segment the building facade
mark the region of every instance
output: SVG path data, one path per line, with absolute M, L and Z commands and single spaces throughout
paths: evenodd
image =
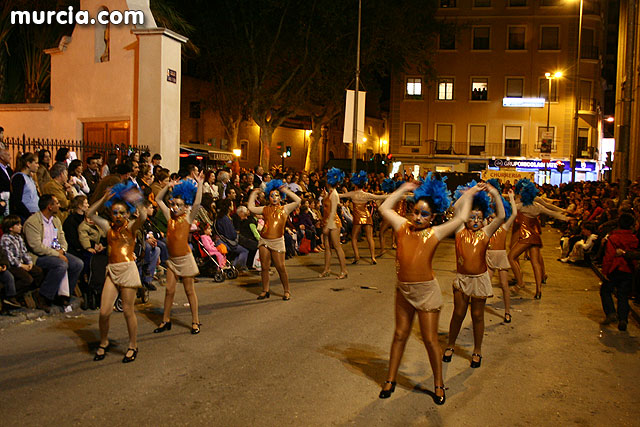
M 418 73 L 405 73 L 392 76 L 390 109 L 390 147 L 395 167 L 410 171 L 452 171 L 469 172 L 490 169 L 535 172 L 536 181 L 556 183 L 569 180 L 572 154 L 576 153 L 576 180 L 594 180 L 600 177 L 600 147 L 602 136 L 602 113 L 603 91 L 601 50 L 604 39 L 603 15 L 597 0 L 583 0 L 579 74 L 576 79 L 576 64 L 579 30 L 579 1 L 557 0 L 440 0 L 438 17 L 456 31 L 442 33 L 438 39 L 434 59 L 435 78 L 428 81 Z M 579 112 L 577 138 L 573 137 L 576 100 Z M 549 142 L 551 153 L 542 153 L 540 147 Z M 559 163 L 568 171 L 557 173 Z M 550 163 L 542 163 L 544 156 Z

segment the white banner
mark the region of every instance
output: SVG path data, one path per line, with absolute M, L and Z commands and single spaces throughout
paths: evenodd
M 353 136 L 354 103 L 355 98 L 354 95 L 355 91 L 351 90 L 347 90 L 346 96 L 345 117 L 343 139 L 343 143 L 351 143 Z M 357 134 L 359 138 L 364 133 L 365 117 L 366 91 L 359 91 L 358 102 L 358 113 Z

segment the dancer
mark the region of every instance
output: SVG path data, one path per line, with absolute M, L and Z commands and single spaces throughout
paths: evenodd
M 380 398 L 388 398 L 395 390 L 397 374 L 408 337 L 411 331 L 414 316 L 417 311 L 422 337 L 427 351 L 434 377 L 435 393 L 433 398 L 436 404 L 444 404 L 446 399 L 442 373 L 441 349 L 438 340 L 438 323 L 440 311 L 443 304 L 440 288 L 432 267 L 432 260 L 437 246 L 441 240 L 455 231 L 469 215 L 472 196 L 483 187 L 477 186 L 467 192 L 456 204 L 456 215 L 448 222 L 432 227 L 431 223 L 437 213 L 443 213 L 450 205 L 450 194 L 442 180 L 433 179 L 430 172 L 420 187 L 413 183 L 404 184 L 386 199 L 380 208 L 380 212 L 397 233 L 398 246 L 396 257 L 397 283 L 395 301 L 395 331 L 391 347 L 388 375 L 379 395 Z M 415 204 L 407 219 L 398 214 L 393 208 L 409 191 L 414 191 Z
M 332 246 L 335 250 L 339 260 L 341 271 L 336 279 L 343 279 L 347 277 L 346 262 L 344 252 L 340 240 L 340 231 L 342 224 L 337 214 L 337 209 L 339 202 L 339 197 L 335 187 L 343 181 L 344 177 L 344 172 L 334 167 L 328 171 L 327 175 L 326 188 L 322 202 L 323 206 L 323 237 L 325 249 L 325 263 L 323 272 L 318 277 L 328 277 L 330 274 L 331 250 Z
M 504 318 L 504 323 L 510 323 L 512 319 L 510 311 L 510 294 L 508 282 L 508 270 L 511 268 L 508 259 L 506 248 L 506 241 L 508 232 L 513 224 L 517 214 L 517 208 L 513 191 L 509 190 L 508 194 L 510 202 L 508 205 L 502 196 L 500 196 L 505 210 L 505 216 L 506 220 L 491 237 L 487 252 L 487 264 L 490 277 L 493 277 L 494 272 L 498 271 L 503 297 L 505 311 Z M 497 179 L 491 179 L 486 182 L 491 185 L 502 195 L 500 185 Z M 495 219 L 495 212 L 487 218 L 489 223 Z
M 381 185 L 381 189 L 386 193 L 391 193 L 402 185 L 405 181 L 400 181 L 396 182 L 389 178 L 388 178 L 383 181 Z M 391 224 L 383 217 L 379 232 L 379 238 L 381 251 L 379 256 L 385 253 L 384 236 L 386 230 L 390 228 Z M 406 217 L 406 203 L 404 198 L 396 202 L 398 203 L 394 206 L 394 210 L 399 216 Z M 395 250 L 396 246 L 395 241 L 396 237 L 395 233 L 392 233 L 392 246 Z
M 541 228 L 538 216 L 543 213 L 564 221 L 568 221 L 568 217 L 557 211 L 549 209 L 535 201 L 538 191 L 534 183 L 524 177 L 516 183 L 516 193 L 520 195 L 520 202 L 517 208 L 517 214 L 513 228 L 511 242 L 511 247 L 508 259 L 517 281 L 517 289 L 524 289 L 522 270 L 518 259 L 521 254 L 528 250 L 530 251 L 530 260 L 532 264 L 536 286 L 535 299 L 541 299 L 541 286 L 544 276 L 541 261 L 541 255 L 540 251 L 542 246 Z
M 284 291 L 283 300 L 290 301 L 290 292 L 288 276 L 285 266 L 285 255 L 286 251 L 284 237 L 285 227 L 288 216 L 301 204 L 301 199 L 294 193 L 280 180 L 271 180 L 266 184 L 264 192 L 268 201 L 268 205 L 264 207 L 256 206 L 255 201 L 260 188 L 255 189 L 251 192 L 248 202 L 248 208 L 254 215 L 262 215 L 265 222 L 258 245 L 261 267 L 261 274 L 263 291 L 256 299 L 261 300 L 270 297 L 270 276 L 269 272 L 272 260 L 279 275 Z M 292 201 L 284 206 L 280 205 L 284 195 L 288 196 Z
M 471 305 L 471 314 L 473 326 L 474 348 L 470 367 L 475 368 L 480 367 L 482 358 L 481 348 L 484 331 L 484 311 L 486 299 L 493 296 L 491 281 L 488 271 L 486 260 L 486 254 L 490 239 L 503 223 L 505 216 L 505 211 L 500 193 L 491 184 L 479 184 L 489 192 L 493 198 L 497 210 L 496 217 L 488 225 L 483 226 L 484 219 L 490 212 L 490 199 L 486 192 L 477 193 L 473 199 L 473 206 L 470 214 L 456 232 L 455 238 L 457 274 L 453 282 L 454 308 L 451 320 L 447 347 L 443 356 L 443 362 L 450 362 L 454 351 L 455 343 L 464 319 L 467 313 L 468 306 Z M 469 191 L 468 187 L 474 188 L 477 184 L 472 180 L 466 187 L 460 186 L 456 192 L 457 199 Z
M 137 320 L 134 310 L 134 305 L 137 289 L 142 286 L 134 252 L 136 232 L 146 220 L 146 209 L 139 209 L 139 217 L 135 221 L 129 222 L 130 216 L 143 201 L 143 195 L 133 182 L 116 184 L 99 200 L 90 207 L 87 213 L 87 217 L 104 230 L 107 236 L 108 248 L 108 262 L 101 300 L 99 317 L 100 343 L 94 357 L 94 361 L 104 360 L 109 344 L 108 336 L 110 316 L 119 292 L 123 305 L 123 309 L 129 336 L 129 345 L 122 362 L 126 363 L 133 362 L 137 357 L 138 352 L 137 339 Z M 111 223 L 95 213 L 104 205 L 112 215 Z
M 156 200 L 161 211 L 168 220 L 166 239 L 169 255 L 167 262 L 166 281 L 166 290 L 165 294 L 163 320 L 153 332 L 160 333 L 171 329 L 172 325 L 171 318 L 171 312 L 178 278 L 181 278 L 189 304 L 192 316 L 191 333 L 197 335 L 200 331 L 200 326 L 198 310 L 198 300 L 194 285 L 194 277 L 200 273 L 188 243 L 190 227 L 197 215 L 201 201 L 204 178 L 202 171 L 197 178 L 197 190 L 193 180 L 187 178 L 176 185 L 175 181 L 164 187 L 158 194 Z M 169 203 L 171 209 L 165 204 L 164 197 L 170 187 L 174 189 Z
M 357 245 L 361 229 L 364 228 L 368 245 L 370 252 L 372 264 L 377 264 L 375 257 L 375 245 L 373 237 L 373 220 L 371 214 L 366 207 L 369 201 L 386 199 L 388 195 L 376 195 L 363 191 L 364 186 L 368 181 L 368 177 L 366 171 L 361 171 L 357 174 L 352 174 L 351 181 L 356 190 L 345 193 L 339 195 L 340 198 L 348 198 L 352 201 L 353 211 L 352 245 L 354 253 L 354 260 L 352 264 L 357 264 L 360 259 L 359 253 Z

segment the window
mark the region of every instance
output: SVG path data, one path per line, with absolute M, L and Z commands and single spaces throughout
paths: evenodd
M 505 156 L 521 156 L 521 126 L 505 126 Z
M 473 50 L 490 50 L 490 27 L 474 27 L 473 30 Z
M 473 7 L 491 7 L 491 0 L 474 0 L 473 5 Z
M 190 102 L 189 105 L 189 118 L 193 118 L 198 119 L 201 117 L 201 103 L 199 102 Z
M 579 128 L 578 133 L 578 155 L 584 157 L 588 157 L 589 153 L 589 146 L 588 142 L 589 138 L 589 128 Z
M 487 100 L 488 92 L 488 78 L 472 78 L 471 89 L 471 100 L 477 101 L 478 100 Z
M 449 124 L 436 124 L 436 145 L 435 149 L 437 154 L 452 154 L 453 129 L 453 125 Z
M 599 51 L 598 47 L 595 42 L 595 30 L 588 28 L 583 28 L 582 32 L 581 49 L 580 55 L 581 59 L 588 59 L 597 60 L 599 57 Z
M 455 39 L 455 34 L 446 32 L 439 35 L 439 49 L 442 50 L 455 50 L 456 46 Z
M 508 2 L 508 6 L 511 7 L 526 7 L 527 5 L 527 1 L 525 0 L 509 0 Z
M 579 95 L 580 105 L 579 110 L 593 111 L 592 106 L 593 105 L 591 99 L 592 81 L 588 80 L 580 80 L 580 88 Z
M 248 160 L 248 141 L 244 140 L 240 142 L 241 156 L 240 160 L 244 161 Z
M 561 5 L 561 1 L 563 0 L 541 0 L 541 6 L 557 6 Z
M 523 96 L 524 78 L 507 78 L 506 83 L 506 97 L 513 98 L 522 98 Z
M 407 79 L 406 86 L 406 97 L 422 98 L 422 78 L 416 78 L 412 77 Z
M 549 91 L 549 80 L 545 77 L 539 79 L 539 98 L 543 98 L 547 101 L 549 101 L 548 93 Z M 551 102 L 558 102 L 558 91 L 559 79 L 552 79 L 551 86 Z
M 514 26 L 508 28 L 508 50 L 525 50 L 525 37 L 526 27 L 517 26 L 519 27 Z
M 536 150 L 540 150 L 541 143 L 542 141 L 543 133 L 548 131 L 552 133 L 552 145 L 551 149 L 552 151 L 556 151 L 556 146 L 557 146 L 556 142 L 555 129 L 552 125 L 548 128 L 548 130 L 546 126 L 539 126 L 538 128 L 536 144 Z
M 481 153 L 485 151 L 486 133 L 486 125 L 469 125 L 469 155 L 481 155 Z
M 456 0 L 440 0 L 440 7 L 443 8 L 455 8 L 456 6 Z
M 450 78 L 442 78 L 438 80 L 437 99 L 440 100 L 453 100 L 454 83 L 454 79 Z
M 540 50 L 559 50 L 559 27 L 555 26 L 541 26 Z
M 420 146 L 420 141 L 421 127 L 420 123 L 405 123 L 404 128 L 404 138 L 403 145 L 410 146 Z

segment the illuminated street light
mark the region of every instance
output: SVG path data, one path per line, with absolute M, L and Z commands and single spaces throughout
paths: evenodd
M 615 120 L 613 116 L 610 116 L 605 119 L 608 123 L 613 123 Z
M 234 156 L 239 157 L 241 156 L 242 152 L 242 150 L 240 149 L 234 149 L 232 150 L 234 155 Z

